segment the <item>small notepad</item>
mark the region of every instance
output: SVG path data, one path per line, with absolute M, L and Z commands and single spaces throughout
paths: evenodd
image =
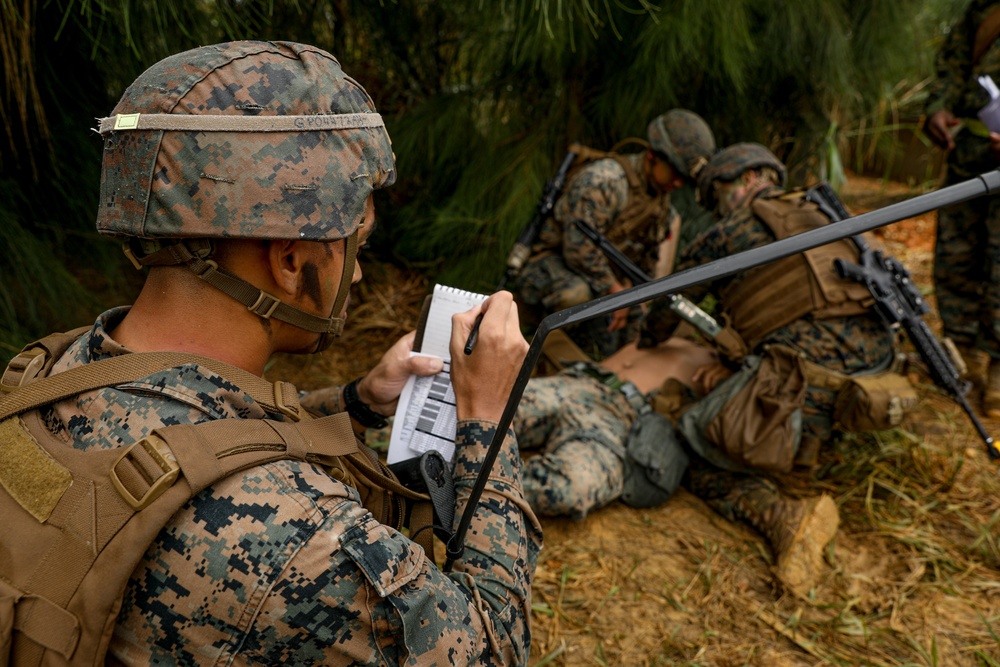
M 414 353 L 438 357 L 444 361 L 444 370 L 433 376 L 411 376 L 402 391 L 393 424 L 387 461 L 390 466 L 417 458 L 426 451 L 437 450 L 448 461 L 453 460 L 457 421 L 455 399 L 450 377 L 450 345 L 452 329 L 451 319 L 454 314 L 465 312 L 484 301 L 488 296 L 443 285 L 435 285 L 417 333 Z

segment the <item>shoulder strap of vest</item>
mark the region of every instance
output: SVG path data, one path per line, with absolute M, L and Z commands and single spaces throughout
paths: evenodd
M 247 371 L 217 360 L 192 354 L 167 352 L 125 354 L 75 367 L 54 375 L 37 378 L 0 396 L 0 420 L 95 389 L 132 382 L 157 372 L 185 364 L 198 364 L 234 382 L 267 410 L 284 414 L 294 420 L 299 421 L 305 413 L 299 406 L 297 391 L 293 385 L 284 381 L 269 382 Z
M 9 363 L 0 380 L 0 394 L 10 391 L 38 376 L 47 375 L 53 363 L 59 359 L 72 343 L 83 334 L 91 330 L 90 325 L 61 333 L 53 333 L 24 347 Z

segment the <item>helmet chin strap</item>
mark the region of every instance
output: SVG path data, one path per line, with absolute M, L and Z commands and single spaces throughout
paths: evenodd
M 346 319 L 339 315 L 343 313 L 349 294 L 356 263 L 360 226 L 346 240 L 346 245 L 342 276 L 336 299 L 331 312 L 329 320 L 336 327 L 331 326 L 331 331 L 322 332 L 312 353 L 321 352 L 329 348 L 333 342 L 342 332 Z
M 320 352 L 328 348 L 343 329 L 346 320 L 341 316 L 349 294 L 356 263 L 360 227 L 346 238 L 346 245 L 343 271 L 337 296 L 329 317 L 317 316 L 290 305 L 244 280 L 220 268 L 216 262 L 208 258 L 213 250 L 210 241 L 203 239 L 179 241 L 170 245 L 126 243 L 125 252 L 136 267 L 184 265 L 198 277 L 246 306 L 249 311 L 265 319 L 273 318 L 320 335 L 313 352 Z

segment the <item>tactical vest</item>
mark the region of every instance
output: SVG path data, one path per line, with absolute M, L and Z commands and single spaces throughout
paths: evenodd
M 650 244 L 657 244 L 666 238 L 670 202 L 668 196 L 654 196 L 650 194 L 644 178 L 633 166 L 628 154 L 622 154 L 615 151 L 604 151 L 573 143 L 568 150 L 574 152 L 577 156 L 567 177 L 567 183 L 571 181 L 583 167 L 601 159 L 614 159 L 624 170 L 628 184 L 627 205 L 616 217 L 604 236 L 631 260 L 649 272 L 653 267 L 644 266 L 644 256 Z M 561 223 L 552 217 L 546 226 L 553 225 L 548 233 L 544 229 L 533 249 L 532 260 L 547 254 L 562 244 Z
M 863 284 L 841 278 L 835 271 L 834 260 L 840 258 L 853 262 L 859 259 L 858 249 L 850 240 L 845 239 L 787 257 L 749 271 L 744 279 L 735 281 L 720 292 L 720 300 L 725 306 L 729 324 L 743 339 L 747 348 L 752 351 L 772 332 L 804 317 L 819 319 L 859 315 L 870 311 L 873 300 L 868 290 Z M 803 200 L 798 192 L 776 198 L 757 197 L 751 204 L 753 213 L 772 231 L 778 240 L 829 224 L 828 220 L 813 203 Z
M 117 356 L 49 376 L 51 367 L 85 328 L 64 334 L 55 334 L 29 346 L 12 361 L 0 382 L 0 515 L 5 523 L 0 538 L 0 666 L 103 665 L 128 579 L 157 534 L 189 499 L 215 482 L 237 472 L 269 462 L 292 459 L 320 465 L 334 477 L 359 490 L 364 505 L 379 521 L 400 528 L 407 500 L 414 501 L 409 523 L 418 527 L 434 522 L 427 496 L 406 489 L 355 436 L 347 413 L 312 419 L 300 406 L 294 385 L 270 381 L 215 360 L 179 353 L 136 353 Z M 285 414 L 290 421 L 225 419 L 198 424 L 161 427 L 127 448 L 81 451 L 50 434 L 39 408 L 92 390 L 134 381 L 153 373 L 194 362 L 231 380 L 268 411 Z M 429 531 L 422 531 L 424 549 L 433 554 Z

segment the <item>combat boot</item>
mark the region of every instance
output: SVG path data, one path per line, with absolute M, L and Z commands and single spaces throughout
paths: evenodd
M 985 416 L 990 419 L 1000 419 L 1000 360 L 994 359 L 990 362 L 987 381 L 983 396 L 983 411 Z
M 839 523 L 839 516 L 835 501 L 827 495 L 803 499 L 791 499 L 773 489 L 760 488 L 740 494 L 736 503 L 738 512 L 769 541 L 775 558 L 774 574 L 786 590 L 803 597 L 816 585 L 823 568 L 823 552 L 836 534 Z

